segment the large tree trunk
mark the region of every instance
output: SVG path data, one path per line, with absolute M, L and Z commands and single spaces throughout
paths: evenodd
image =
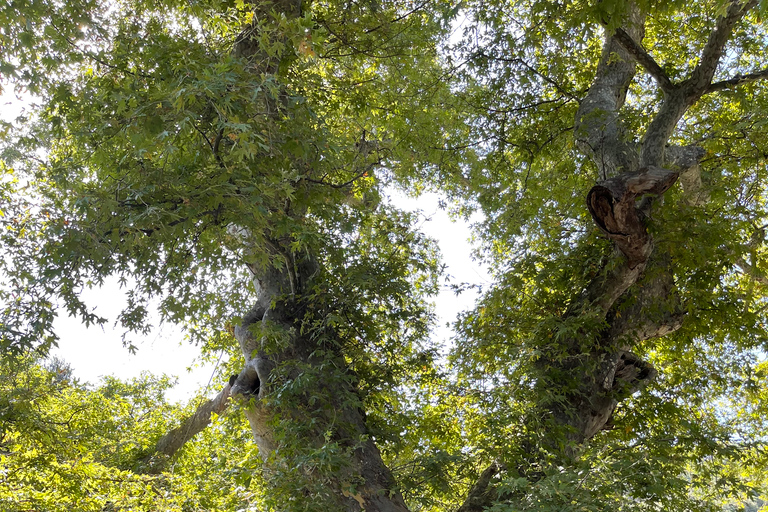
M 580 453 L 582 445 L 607 425 L 617 405 L 656 376 L 656 369 L 631 352 L 634 346 L 648 339 L 668 334 L 680 328 L 684 318 L 669 267 L 669 256 L 658 251 L 645 227 L 652 207 L 662 205 L 657 199 L 680 178 L 689 204 L 700 204 L 708 199 L 699 175 L 699 162 L 703 155 L 701 148 L 666 146 L 681 117 L 702 95 L 717 89 L 712 83 L 713 75 L 736 23 L 757 3 L 753 0 L 745 3 L 732 2 L 726 14 L 720 18 L 701 54 L 699 63 L 687 79 L 675 85 L 641 45 L 644 34 L 644 14 L 631 6 L 625 27 L 607 33 L 595 78 L 576 115 L 574 135 L 578 146 L 592 161 L 598 170 L 598 183 L 587 193 L 587 206 L 597 227 L 614 243 L 614 254 L 585 291 L 573 299 L 562 320 L 583 315 L 603 320 L 605 326 L 590 343 L 583 343 L 592 333 L 548 343 L 536 367 L 536 396 L 541 396 L 529 430 L 537 433 L 525 443 L 523 461 L 504 461 L 513 472 L 535 480 L 544 476 L 538 470 L 546 461 L 566 464 Z M 641 141 L 624 127 L 620 112 L 639 65 L 655 79 L 665 98 Z M 505 464 L 494 463 L 484 472 L 458 512 L 480 512 L 500 497 L 495 482 L 504 475 Z M 643 278 L 643 286 L 634 286 Z
M 585 200 L 596 225 L 615 247 L 604 267 L 583 291 L 574 297 L 562 320 L 585 317 L 602 326 L 598 332 L 584 332 L 546 344 L 534 370 L 538 402 L 532 415 L 521 459 L 494 462 L 483 472 L 458 511 L 479 512 L 503 497 L 496 483 L 506 471 L 535 480 L 544 475 L 538 469 L 550 462 L 567 464 L 579 455 L 584 443 L 605 427 L 618 404 L 654 378 L 656 370 L 632 352 L 640 342 L 678 330 L 685 316 L 676 293 L 668 255 L 658 251 L 646 226 L 651 209 L 662 204 L 657 199 L 680 179 L 690 205 L 706 201 L 698 169 L 703 152 L 697 147 L 667 147 L 667 142 L 683 115 L 701 96 L 718 88 L 711 80 L 735 24 L 756 4 L 756 0 L 742 4 L 733 1 L 702 51 L 699 64 L 685 81 L 673 83 L 642 47 L 645 20 L 642 12 L 632 7 L 624 27 L 607 33 L 595 79 L 576 115 L 574 133 L 577 144 L 596 166 L 598 179 Z M 319 306 L 311 303 L 312 278 L 318 273 L 317 261 L 307 255 L 299 257 L 288 249 L 290 243 L 274 242 L 275 254 L 286 262 L 279 267 L 251 265 L 258 299 L 234 332 L 247 363 L 232 384 L 231 395 L 246 400 L 246 414 L 266 467 L 277 475 L 289 465 L 292 431 L 310 451 L 336 442 L 345 458 L 344 468 L 324 475 L 307 466 L 302 476 L 308 487 L 316 483 L 325 487 L 333 510 L 406 511 L 406 507 L 375 444 L 369 438 L 354 379 L 330 329 L 321 336 L 310 335 L 303 327 L 308 309 Z M 621 108 L 639 65 L 655 79 L 665 98 L 645 133 L 632 136 L 622 122 Z M 235 55 L 258 60 L 258 51 L 246 34 L 237 42 Z M 284 2 L 285 14 L 298 15 L 298 3 Z M 314 378 L 313 387 L 293 386 L 309 374 Z M 273 62 L 263 69 L 276 69 Z
M 405 512 L 407 508 L 390 472 L 383 462 L 379 450 L 369 437 L 354 377 L 347 366 L 339 341 L 331 328 L 325 327 L 321 333 L 304 328 L 307 315 L 322 308 L 313 302 L 311 295 L 313 277 L 319 274 L 318 262 L 311 255 L 292 252 L 291 241 L 272 240 L 271 245 L 281 266 L 249 264 L 257 292 L 257 301 L 234 331 L 246 362 L 244 367 L 232 384 L 231 395 L 245 402 L 245 412 L 268 474 L 288 472 L 298 444 L 302 447 L 300 458 L 329 444 L 340 448 L 342 466 L 331 473 L 312 467 L 299 468 L 301 475 L 293 475 L 306 483 L 306 499 L 319 499 L 310 495 L 310 487 L 320 488 L 323 499 L 334 511 Z M 236 56 L 250 60 L 255 73 L 276 73 L 279 63 L 269 59 L 260 49 L 255 27 L 242 33 L 236 42 L 234 52 Z M 268 9 L 273 7 L 290 19 L 301 15 L 301 0 L 279 0 L 261 14 L 269 16 Z M 308 378 L 312 381 L 311 386 L 299 384 Z M 263 9 L 257 2 L 250 6 L 255 10 Z
M 311 277 L 318 273 L 315 261 L 305 259 L 292 268 L 254 268 L 254 278 L 258 291 L 257 303 L 234 331 L 246 361 L 245 366 L 232 387 L 232 395 L 247 400 L 245 414 L 250 424 L 263 461 L 277 471 L 290 461 L 280 459 L 286 431 L 275 432 L 279 421 L 297 426 L 311 422 L 312 428 L 296 428 L 297 433 L 308 449 L 320 449 L 328 442 L 338 444 L 347 458 L 345 466 L 331 474 L 304 474 L 308 482 L 321 481 L 331 496 L 334 510 L 400 512 L 407 510 L 402 497 L 396 489 L 392 475 L 383 462 L 377 447 L 369 437 L 353 376 L 348 369 L 331 330 L 314 336 L 302 332 L 302 317 L 311 306 L 304 303 L 303 293 L 311 289 Z M 312 376 L 312 389 L 296 384 L 308 375 Z M 261 333 L 263 328 L 281 338 L 278 343 Z M 289 396 L 276 399 L 272 395 L 278 389 Z

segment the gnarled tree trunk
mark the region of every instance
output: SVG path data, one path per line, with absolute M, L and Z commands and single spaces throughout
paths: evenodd
M 658 197 L 680 180 L 689 204 L 701 204 L 708 199 L 700 178 L 699 163 L 704 153 L 701 148 L 668 146 L 669 139 L 682 116 L 702 95 L 722 89 L 726 82 L 712 84 L 713 76 L 734 27 L 757 2 L 753 0 L 743 3 L 732 1 L 725 15 L 719 19 L 701 53 L 698 65 L 685 80 L 674 84 L 642 46 L 645 18 L 638 8 L 631 7 L 624 27 L 606 33 L 602 54 L 594 80 L 577 113 L 574 132 L 577 145 L 598 169 L 598 183 L 587 193 L 587 206 L 597 227 L 614 243 L 614 255 L 581 295 L 574 298 L 562 319 L 580 315 L 596 315 L 605 325 L 587 353 L 581 340 L 575 337 L 549 343 L 537 366 L 537 396 L 544 397 L 538 405 L 536 422 L 547 426 L 525 447 L 528 455 L 516 463 L 515 472 L 534 480 L 542 476 L 536 469 L 544 456 L 565 463 L 580 453 L 580 447 L 607 425 L 618 403 L 654 378 L 657 370 L 631 352 L 634 346 L 649 339 L 675 332 L 683 323 L 684 311 L 677 297 L 667 255 L 658 251 L 646 226 L 652 207 L 664 207 Z M 632 134 L 622 122 L 621 113 L 629 87 L 635 77 L 638 65 L 655 80 L 665 97 L 643 136 Z M 479 512 L 499 498 L 494 481 L 504 473 L 505 465 L 493 463 L 483 474 L 458 512 Z M 642 287 L 634 285 L 649 274 Z

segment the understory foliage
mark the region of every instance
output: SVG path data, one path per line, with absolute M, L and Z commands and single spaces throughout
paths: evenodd
M 603 1 L 217 0 L 13 0 L 0 6 L 0 88 L 26 99 L 25 112 L 0 127 L 0 509 L 14 511 L 327 511 L 332 510 L 449 511 L 759 510 L 768 492 L 767 194 L 768 162 L 768 1 Z M 66 314 L 97 326 L 109 322 L 82 296 L 114 278 L 127 290 L 127 304 L 117 320 L 129 349 L 153 328 L 152 318 L 181 325 L 205 358 L 223 357 L 214 380 L 230 405 L 178 451 L 161 455 L 158 442 L 206 402 L 203 396 L 183 406 L 165 400 L 170 378 L 146 375 L 129 382 L 80 383 L 63 361 L 46 359 L 58 337 L 53 320 Z M 494 280 L 458 319 L 449 347 L 432 338 L 434 298 L 445 277 L 437 244 L 419 230 L 420 216 L 394 207 L 386 196 L 396 187 L 415 193 L 438 191 L 455 216 L 475 219 L 476 258 L 491 268 Z M 627 200 L 640 214 L 637 233 L 611 232 L 584 198 L 651 167 L 675 173 L 670 189 L 648 188 Z M 241 384 L 252 361 L 269 362 L 269 378 L 245 390 Z M 655 137 L 678 93 L 684 106 L 659 143 Z M 268 289 L 266 276 L 280 275 L 282 288 L 257 309 Z M 633 261 L 625 246 L 643 235 L 643 260 Z M 610 87 L 609 104 L 595 107 L 601 87 Z M 696 84 L 709 62 L 715 69 L 698 90 Z M 693 158 L 685 163 L 672 156 L 688 147 Z M 260 323 L 245 323 L 254 310 Z
M 174 384 L 166 377 L 143 376 L 126 383 L 107 377 L 97 386 L 85 385 L 74 378 L 68 366 L 59 360 L 44 362 L 32 357 L 9 357 L 2 360 L 0 415 L 2 419 L 2 477 L 0 481 L 0 508 L 4 510 L 87 511 L 122 510 L 235 510 L 247 507 L 257 493 L 257 485 L 250 485 L 254 473 L 242 466 L 230 467 L 231 460 L 246 461 L 255 457 L 254 451 L 236 444 L 247 439 L 242 428 L 243 419 L 233 417 L 202 434 L 186 447 L 184 454 L 164 474 L 148 474 L 139 462 L 142 453 L 151 448 L 157 438 L 188 410 L 166 403 L 163 393 Z M 221 439 L 230 439 L 233 444 L 220 444 Z

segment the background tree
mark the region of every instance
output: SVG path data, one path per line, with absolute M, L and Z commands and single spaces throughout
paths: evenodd
M 692 6 L 678 2 L 543 2 L 283 2 L 124 2 L 10 3 L 2 11 L 3 74 L 41 98 L 34 116 L 8 132 L 2 185 L 4 268 L 3 348 L 9 352 L 43 351 L 56 340 L 51 324 L 57 310 L 80 316 L 86 322 L 102 322 L 78 293 L 115 275 L 132 288 L 120 321 L 128 332 L 146 333 L 149 300 L 157 299 L 162 319 L 184 324 L 204 351 L 228 350 L 222 393 L 165 437 L 148 425 L 143 435 L 158 439 L 133 454 L 134 474 L 169 474 L 168 461 L 187 456 L 185 443 L 233 398 L 248 421 L 262 461 L 251 502 L 270 510 L 458 510 L 713 508 L 757 495 L 764 484 L 765 307 L 763 174 L 766 151 L 760 112 L 765 103 L 764 33 L 757 1 L 714 0 Z M 462 213 L 482 210 L 479 256 L 494 266 L 496 282 L 461 320 L 448 367 L 441 369 L 428 336 L 431 313 L 426 299 L 436 290 L 440 262 L 434 245 L 414 228 L 414 218 L 380 200 L 391 183 L 443 191 Z M 458 15 L 466 28 L 462 41 L 445 40 Z M 223 443 L 247 449 L 234 426 Z M 138 507 L 109 499 L 110 507 Z

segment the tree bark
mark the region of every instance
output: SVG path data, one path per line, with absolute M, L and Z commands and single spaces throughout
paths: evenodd
M 590 353 L 580 353 L 580 340 L 565 340 L 553 352 L 569 354 L 565 359 L 544 358 L 540 365 L 542 371 L 541 386 L 554 385 L 565 373 L 575 376 L 576 388 L 560 390 L 566 398 L 544 407 L 558 429 L 562 429 L 568 442 L 562 455 L 569 458 L 578 454 L 578 446 L 593 436 L 605 425 L 619 401 L 637 390 L 654 377 L 655 370 L 631 353 L 632 346 L 648 338 L 667 334 L 681 327 L 684 316 L 674 289 L 674 280 L 668 269 L 667 255 L 655 253 L 652 238 L 644 226 L 655 199 L 675 183 L 680 173 L 661 167 L 666 164 L 680 169 L 685 177 L 684 187 L 697 204 L 703 199 L 698 163 L 704 153 L 698 148 L 673 148 L 666 156 L 667 142 L 684 113 L 707 91 L 734 27 L 757 2 L 752 0 L 743 4 L 734 0 L 712 31 L 696 66 L 687 79 L 678 84 L 671 83 L 658 65 L 641 47 L 644 18 L 635 7 L 631 7 L 627 26 L 607 36 L 594 83 L 578 112 L 576 121 L 580 147 L 595 161 L 602 179 L 587 195 L 587 205 L 596 224 L 624 258 L 620 263 L 610 262 L 614 270 L 595 279 L 582 299 L 575 301 L 565 315 L 604 313 L 606 326 Z M 619 113 L 628 87 L 635 74 L 635 61 L 645 68 L 657 81 L 665 97 L 639 145 L 624 137 Z M 654 264 L 654 277 L 641 288 L 634 287 L 649 264 Z M 649 305 L 657 306 L 661 313 L 651 317 Z M 642 168 L 637 171 L 632 167 L 636 161 Z M 617 52 L 619 59 L 609 57 Z M 547 448 L 557 450 L 551 443 Z
M 315 479 L 322 482 L 332 502 L 333 510 L 356 512 L 407 512 L 407 508 L 391 473 L 384 463 L 377 447 L 369 437 L 364 415 L 357 405 L 360 401 L 354 377 L 348 369 L 335 334 L 329 329 L 321 336 L 312 336 L 304 331 L 301 318 L 311 306 L 312 279 L 319 273 L 318 261 L 311 255 L 292 252 L 290 240 L 275 240 L 271 242 L 275 258 L 285 263 L 280 266 L 249 264 L 256 290 L 256 302 L 234 330 L 246 363 L 232 385 L 231 395 L 246 402 L 245 413 L 264 464 L 276 468 L 286 465 L 276 453 L 284 447 L 285 439 L 275 431 L 275 425 L 286 418 L 298 425 L 308 421 L 317 423 L 320 427 L 301 430 L 306 447 L 320 448 L 329 440 L 341 446 L 349 456 L 341 474 L 325 475 L 304 474 L 308 481 Z M 243 32 L 235 43 L 234 55 L 251 60 L 255 72 L 276 73 L 279 63 L 269 59 L 260 49 L 254 28 Z M 291 382 L 296 382 L 310 370 L 320 380 L 312 392 L 322 396 L 314 405 L 308 390 L 299 390 L 289 406 L 271 394 Z M 289 19 L 301 16 L 301 0 L 280 0 L 272 6 Z M 277 332 L 281 338 L 277 342 L 264 332 Z M 260 4 L 253 3 L 253 8 L 258 10 Z
M 542 397 L 535 414 L 537 423 L 543 417 L 546 429 L 528 441 L 524 460 L 495 462 L 483 471 L 458 512 L 479 512 L 503 497 L 496 483 L 508 468 L 533 480 L 542 476 L 534 470 L 547 459 L 565 463 L 578 456 L 583 445 L 606 425 L 618 404 L 655 378 L 656 369 L 632 352 L 637 343 L 679 330 L 684 320 L 667 255 L 658 253 L 646 226 L 654 201 L 680 179 L 690 205 L 701 204 L 706 198 L 699 171 L 700 148 L 667 147 L 668 140 L 685 112 L 704 94 L 768 76 L 765 70 L 712 85 L 714 73 L 735 25 L 758 1 L 733 2 L 718 22 L 702 52 L 699 63 L 686 80 L 674 84 L 643 47 L 645 15 L 631 6 L 626 26 L 612 33 L 607 32 L 593 85 L 581 103 L 575 118 L 575 142 L 597 167 L 597 182 L 587 195 L 587 206 L 597 227 L 613 242 L 614 251 L 605 267 L 565 311 L 563 319 L 586 315 L 602 320 L 603 326 L 587 344 L 575 335 L 550 345 L 535 367 L 537 395 Z M 277 468 L 284 441 L 274 427 L 280 417 L 298 423 L 310 418 L 332 428 L 332 439 L 348 450 L 348 471 L 345 476 L 325 475 L 326 486 L 333 495 L 335 510 L 404 512 L 408 511 L 375 444 L 369 439 L 364 415 L 349 397 L 357 397 L 355 382 L 337 345 L 330 359 L 316 354 L 329 347 L 302 332 L 301 321 L 312 280 L 319 270 L 313 258 L 291 253 L 288 243 L 275 242 L 275 255 L 284 258 L 284 267 L 251 265 L 258 298 L 235 332 L 246 362 L 229 391 L 246 402 L 246 415 L 265 465 Z M 639 64 L 658 84 L 665 99 L 640 140 L 623 125 L 620 112 Z M 333 408 L 333 415 L 307 400 L 286 407 L 273 399 L 275 391 L 288 382 L 298 380 L 307 369 L 322 376 L 326 364 L 335 369 L 316 389 Z M 235 45 L 235 55 L 253 60 L 256 69 L 261 55 L 246 30 Z M 304 436 L 308 446 L 322 447 L 329 429 L 321 429 Z M 179 435 L 158 442 L 158 452 L 175 451 Z M 298 2 L 278 3 L 289 17 L 299 15 Z M 279 344 L 263 333 L 277 329 L 283 334 Z M 640 288 L 636 285 L 649 267 L 655 271 Z M 269 62 L 261 64 L 263 70 L 274 71 L 278 67 Z
M 181 425 L 167 432 L 156 444 L 153 451 L 145 456 L 142 460 L 142 464 L 148 467 L 150 472 L 158 472 L 162 469 L 164 460 L 172 457 L 191 439 L 210 425 L 213 414 L 221 415 L 229 406 L 229 402 L 231 387 L 229 382 L 215 397 L 198 406 L 193 414 L 182 421 Z
M 704 94 L 742 83 L 739 78 L 712 84 L 712 79 L 734 27 L 758 2 L 751 0 L 743 4 L 734 0 L 711 34 L 697 65 L 685 81 L 674 84 L 642 46 L 644 15 L 631 5 L 627 25 L 606 36 L 595 78 L 576 115 L 574 136 L 578 147 L 592 160 L 598 171 L 598 183 L 587 194 L 587 206 L 597 227 L 614 243 L 615 251 L 604 269 L 568 307 L 563 319 L 586 314 L 603 317 L 605 326 L 586 352 L 582 339 L 569 338 L 548 346 L 550 353 L 537 361 L 536 395 L 542 397 L 535 415 L 537 423 L 543 417 L 545 428 L 537 438 L 527 441 L 525 460 L 519 461 L 515 472 L 535 481 L 543 476 L 534 469 L 546 459 L 564 463 L 578 455 L 583 444 L 605 427 L 619 402 L 642 388 L 656 376 L 656 370 L 632 352 L 632 347 L 645 340 L 669 334 L 681 328 L 685 315 L 676 292 L 667 254 L 658 254 L 645 226 L 654 201 L 680 178 L 688 205 L 701 205 L 709 199 L 701 181 L 699 162 L 705 153 L 699 147 L 666 146 L 682 115 Z M 665 98 L 640 143 L 623 126 L 620 113 L 629 85 L 635 77 L 637 63 L 655 79 Z M 495 482 L 504 476 L 500 464 L 492 463 L 473 486 L 459 512 L 480 512 L 500 498 Z M 744 82 L 760 79 L 768 74 L 762 71 L 745 76 Z M 655 270 L 641 287 L 635 286 L 649 267 Z
M 242 403 L 267 474 L 302 465 L 301 461 L 286 460 L 286 453 L 300 445 L 309 451 L 320 450 L 327 444 L 338 446 L 344 460 L 334 473 L 319 473 L 313 468 L 306 468 L 297 478 L 306 483 L 306 489 L 286 499 L 306 500 L 310 487 L 321 486 L 324 499 L 330 510 L 356 512 L 408 512 L 390 471 L 384 463 L 378 448 L 370 438 L 354 377 L 344 358 L 341 341 L 330 328 L 324 327 L 322 332 L 308 332 L 303 323 L 308 312 L 322 308 L 313 303 L 313 280 L 320 272 L 319 264 L 305 247 L 300 254 L 293 251 L 291 239 L 272 240 L 266 232 L 256 238 L 267 242 L 274 259 L 269 264 L 248 263 L 256 291 L 256 301 L 233 331 L 245 360 L 243 368 L 214 399 L 207 401 L 177 427 L 158 440 L 153 453 L 143 458 L 153 472 L 162 469 L 162 461 L 174 455 L 184 444 L 210 424 L 212 413 L 222 414 L 233 400 Z M 280 66 L 279 59 L 262 51 L 255 22 L 239 35 L 234 43 L 233 55 L 246 61 L 254 74 L 276 74 Z M 252 3 L 249 7 L 257 13 L 255 20 L 265 19 L 276 14 L 293 20 L 301 15 L 301 0 L 279 0 L 269 3 Z M 231 231 L 247 244 L 251 234 L 233 225 Z M 315 380 L 311 389 L 299 384 L 310 373 Z M 220 166 L 225 165 L 213 144 L 211 148 Z M 296 433 L 282 427 L 280 423 L 297 425 Z M 301 212 L 294 212 L 295 220 L 301 221 Z
M 276 415 L 294 422 L 316 421 L 321 427 L 303 439 L 306 445 L 319 448 L 329 440 L 325 437 L 331 432 L 331 440 L 348 450 L 349 456 L 343 479 L 336 475 L 321 475 L 327 482 L 328 491 L 335 493 L 336 510 L 384 512 L 404 512 L 408 510 L 389 470 L 383 462 L 379 450 L 369 436 L 362 411 L 355 404 L 360 402 L 353 378 L 340 352 L 332 356 L 316 356 L 317 351 L 329 349 L 329 345 L 301 334 L 301 320 L 295 312 L 303 313 L 302 294 L 311 288 L 312 277 L 318 270 L 314 261 L 306 259 L 299 262 L 296 268 L 252 268 L 258 293 L 256 304 L 234 330 L 247 363 L 232 387 L 232 395 L 249 399 L 245 411 L 261 456 L 266 464 L 282 464 L 281 460 L 273 460 L 272 454 L 281 449 L 282 440 L 277 437 L 274 428 Z M 307 368 L 321 376 L 327 374 L 322 368 L 329 368 L 328 379 L 322 381 L 312 391 L 324 395 L 323 403 L 332 405 L 332 410 L 312 406 L 310 399 L 290 408 L 276 403 L 269 395 L 288 380 L 298 379 Z M 266 337 L 259 335 L 260 328 L 274 330 L 277 326 L 289 337 L 281 341 L 282 350 L 274 351 Z M 299 399 L 309 398 L 301 389 Z

